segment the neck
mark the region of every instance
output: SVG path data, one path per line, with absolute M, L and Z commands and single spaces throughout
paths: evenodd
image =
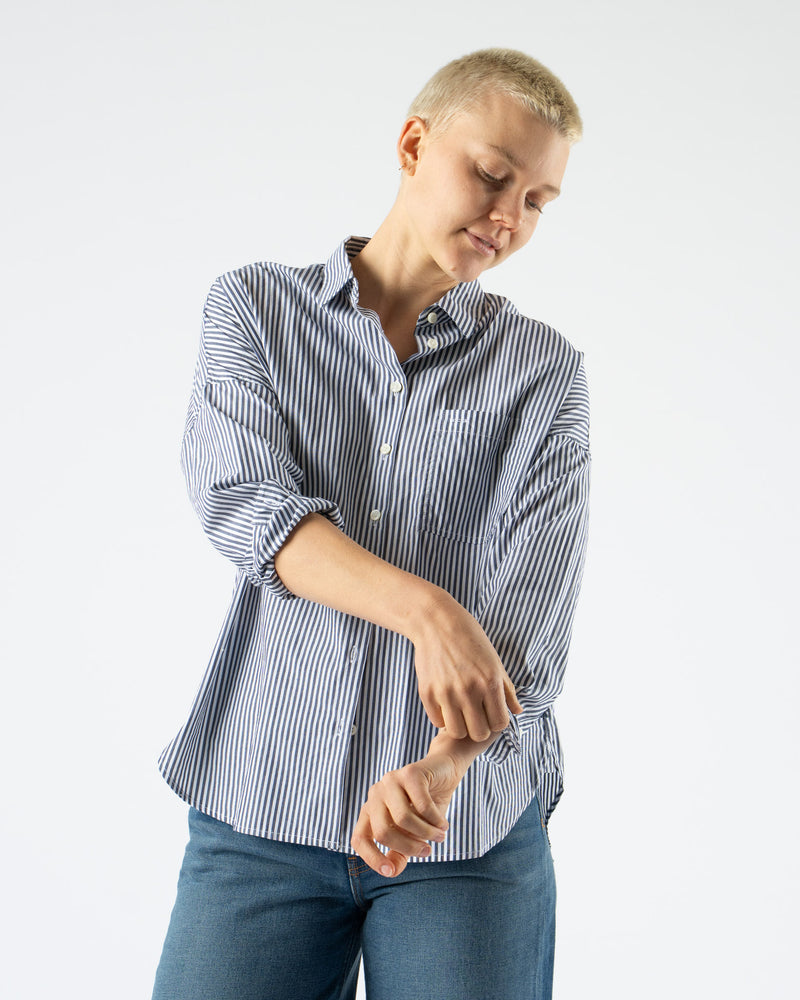
M 433 260 L 419 252 L 413 233 L 404 225 L 399 208 L 396 204 L 370 241 L 352 262 L 353 271 L 357 279 L 359 288 L 359 305 L 377 312 L 385 329 L 414 323 L 421 312 L 436 301 L 457 283 L 443 272 Z

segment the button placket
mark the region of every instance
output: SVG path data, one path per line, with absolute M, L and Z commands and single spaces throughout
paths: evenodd
M 421 334 L 424 338 L 426 346 L 430 349 L 435 349 L 438 345 L 438 338 L 431 335 L 427 335 L 421 331 Z M 431 310 L 426 315 L 425 320 L 429 327 L 434 326 L 439 320 L 439 315 L 435 310 Z
M 391 469 L 391 463 L 386 460 L 393 451 L 393 445 L 387 440 L 383 440 L 378 447 L 379 465 L 386 470 Z M 401 395 L 404 389 L 404 385 L 400 380 L 395 378 L 389 384 L 389 390 L 393 398 L 404 403 Z M 383 516 L 383 510 L 380 505 L 382 501 L 378 500 L 375 507 L 370 510 L 368 517 L 373 526 L 378 527 Z M 398 415 L 389 420 L 391 433 L 395 433 L 396 427 L 391 426 L 397 424 L 398 420 L 402 419 L 402 405 Z M 381 484 L 386 481 L 381 477 Z

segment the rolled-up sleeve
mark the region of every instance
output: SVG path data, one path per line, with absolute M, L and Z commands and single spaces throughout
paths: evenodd
M 512 752 L 521 751 L 521 735 L 533 726 L 552 705 L 562 688 L 574 617 L 584 566 L 587 534 L 590 457 L 588 435 L 588 399 L 582 366 L 550 431 L 514 495 L 491 546 L 476 615 L 495 648 L 515 686 L 523 710 L 482 757 L 499 764 Z
M 233 301 L 219 278 L 209 293 L 204 306 L 200 348 L 181 449 L 181 464 L 191 501 L 209 539 L 218 551 L 234 562 L 254 585 L 265 587 L 277 597 L 287 599 L 295 597 L 277 576 L 273 559 L 299 520 L 315 511 L 328 517 L 341 530 L 344 521 L 336 503 L 325 497 L 303 495 L 304 474 L 291 452 L 287 427 L 269 374 L 256 316 L 248 314 L 245 295 Z

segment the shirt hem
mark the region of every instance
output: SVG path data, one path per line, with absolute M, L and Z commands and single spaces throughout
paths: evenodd
M 185 803 L 200 812 L 228 825 L 237 833 L 300 846 L 316 847 L 351 857 L 357 857 L 356 852 L 349 848 L 342 847 L 339 843 L 298 834 L 270 830 L 264 831 L 234 822 L 223 814 L 223 811 L 209 806 L 201 801 L 198 797 L 188 792 L 176 781 L 161 770 L 162 776 L 170 789 Z M 407 863 L 443 863 L 475 860 L 485 855 L 502 841 L 502 835 L 481 849 L 459 853 L 426 857 L 409 857 Z

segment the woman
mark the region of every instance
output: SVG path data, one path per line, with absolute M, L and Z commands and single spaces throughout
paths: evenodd
M 554 330 L 520 315 L 506 299 L 483 293 L 476 279 L 526 244 L 547 204 L 558 196 L 571 145 L 581 134 L 577 108 L 562 84 L 540 64 L 513 50 L 485 50 L 451 63 L 433 77 L 412 106 L 396 146 L 402 175 L 397 201 L 372 239 L 346 239 L 324 265 L 296 268 L 258 263 L 219 277 L 206 300 L 200 350 L 181 458 L 194 506 L 210 539 L 239 567 L 233 599 L 189 719 L 159 761 L 166 780 L 190 805 L 190 837 L 153 997 L 313 1000 L 353 997 L 361 952 L 369 1000 L 512 1000 L 551 996 L 555 890 L 546 823 L 561 793 L 561 754 L 551 706 L 560 689 L 583 562 L 589 465 L 587 395 L 581 355 Z

